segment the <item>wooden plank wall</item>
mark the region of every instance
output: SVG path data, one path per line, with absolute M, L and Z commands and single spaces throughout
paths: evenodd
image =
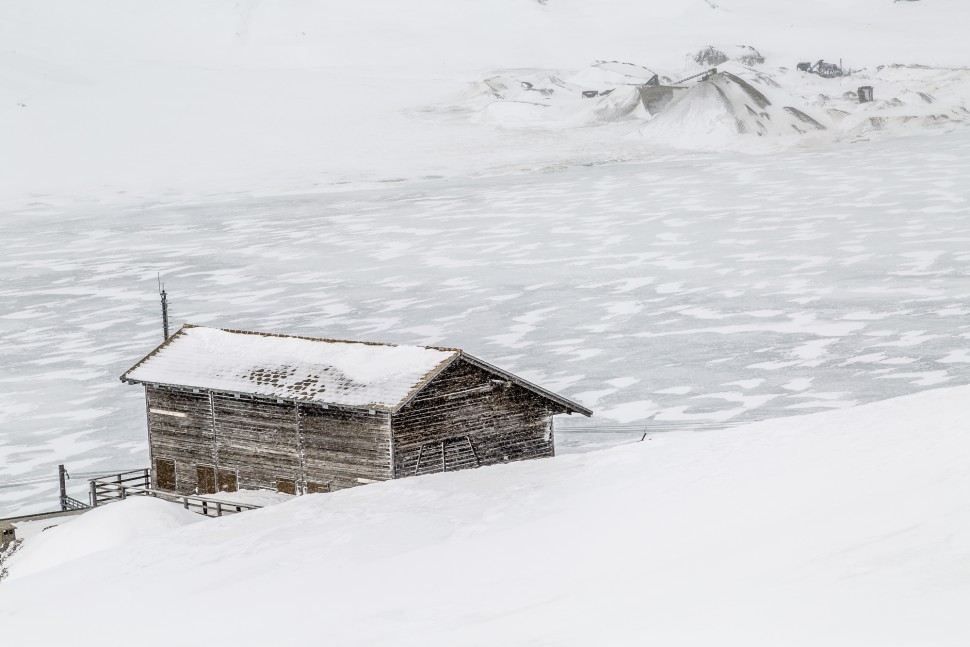
M 260 401 L 222 395 L 213 395 L 213 406 L 215 419 L 218 471 L 236 471 L 238 475 L 237 485 L 241 489 L 277 489 L 277 480 L 282 479 L 299 481 L 301 476 L 300 461 L 300 452 L 295 404 Z
M 381 481 L 391 478 L 390 437 L 390 415 L 379 411 L 375 413 L 328 409 L 313 406 L 301 405 L 300 412 L 306 479 L 307 484 L 314 484 L 310 489 L 318 491 L 331 491 L 362 484 L 358 479 Z
M 208 394 L 172 390 L 159 387 L 147 386 L 146 391 L 148 410 L 149 440 L 153 459 L 168 459 L 175 460 L 177 491 L 186 494 L 194 492 L 197 484 L 196 465 L 215 465 L 215 449 Z M 156 488 L 154 465 L 152 486 Z M 162 412 L 157 414 L 152 409 Z
M 224 485 L 232 482 L 232 475 L 237 475 L 236 483 L 239 489 L 277 489 L 280 481 L 299 484 L 302 490 L 324 492 L 391 478 L 390 417 L 385 413 L 354 412 L 303 404 L 286 403 L 278 403 L 213 394 L 211 405 L 208 393 L 147 386 L 149 438 L 153 458 L 175 460 L 177 492 L 191 494 L 199 487 L 197 466 L 210 466 L 218 470 L 218 481 Z M 165 413 L 151 413 L 152 408 Z
M 493 374 L 459 360 L 443 371 L 413 400 L 392 418 L 396 477 L 471 467 L 465 446 L 470 445 L 478 465 L 485 465 L 554 455 L 554 440 L 552 432 L 552 414 L 565 412 L 556 405 L 519 386 L 496 384 Z

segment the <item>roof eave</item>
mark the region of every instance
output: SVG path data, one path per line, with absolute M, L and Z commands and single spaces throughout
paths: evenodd
M 594 413 L 590 409 L 502 369 L 462 351 L 459 356 L 469 363 L 482 369 L 504 377 L 508 381 L 556 403 L 566 409 L 566 414 L 575 412 L 590 418 Z
M 119 379 L 123 382 L 142 382 L 139 380 L 133 380 L 129 375 L 162 349 L 168 345 L 177 337 L 181 335 L 186 328 L 197 327 L 191 324 L 183 324 L 177 331 L 165 340 L 121 375 Z
M 277 403 L 299 404 L 354 411 L 392 413 L 396 411 L 393 407 L 374 403 L 355 405 L 322 401 L 290 398 L 273 395 L 247 392 L 240 392 L 187 385 L 167 383 L 129 378 L 122 376 L 121 380 L 126 383 L 183 390 L 191 390 L 225 396 L 230 396 Z
M 454 354 L 444 360 L 436 367 L 424 376 L 397 405 L 389 410 L 392 414 L 396 414 L 407 405 L 434 379 L 443 371 L 448 367 L 452 365 L 456 360 L 462 356 L 462 351 L 455 349 L 450 349 L 455 351 Z

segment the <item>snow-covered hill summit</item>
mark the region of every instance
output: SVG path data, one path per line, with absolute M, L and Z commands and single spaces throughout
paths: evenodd
M 23 551 L 25 574 L 17 577 L 17 555 L 10 561 L 11 579 L 0 584 L 0 628 L 30 644 L 113 645 L 300 644 L 315 640 L 339 645 L 600 645 L 893 646 L 964 645 L 970 640 L 964 607 L 970 593 L 970 472 L 966 471 L 968 387 L 927 392 L 843 411 L 761 423 L 728 431 L 652 436 L 647 441 L 604 451 L 389 482 L 325 495 L 311 495 L 258 511 L 183 526 L 175 511 L 158 510 L 157 534 L 41 570 L 44 555 Z M 130 501 L 92 512 L 105 527 L 148 527 L 149 501 Z M 97 535 L 83 516 L 52 531 L 62 546 L 71 537 L 81 545 Z

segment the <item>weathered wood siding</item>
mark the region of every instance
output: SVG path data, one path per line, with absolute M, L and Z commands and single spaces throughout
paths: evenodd
M 300 481 L 300 452 L 295 404 L 260 401 L 223 395 L 213 395 L 213 401 L 218 467 L 219 472 L 237 472 L 238 489 L 277 489 L 277 481 L 281 479 Z
M 555 455 L 552 429 L 552 415 L 565 410 L 524 388 L 504 383 L 489 372 L 459 360 L 443 371 L 406 406 L 391 419 L 394 445 L 395 478 Z
M 562 407 L 522 387 L 511 384 L 474 365 L 459 359 L 439 374 L 399 413 L 351 411 L 306 404 L 282 403 L 182 389 L 147 386 L 146 391 L 151 454 L 154 460 L 175 460 L 176 491 L 184 493 L 217 488 L 325 492 L 388 479 L 554 455 L 552 415 L 565 412 Z
M 331 491 L 362 484 L 362 482 L 391 479 L 390 414 L 379 412 L 373 413 L 322 408 L 318 406 L 300 405 L 300 424 L 303 445 L 306 482 L 313 485 L 308 489 L 319 491 Z
M 304 404 L 278 403 L 224 395 L 213 395 L 203 392 L 148 386 L 146 390 L 150 447 L 153 460 L 175 460 L 176 491 L 191 494 L 198 488 L 205 490 L 211 487 L 211 476 L 199 483 L 199 468 L 212 467 L 219 487 L 233 489 L 290 489 L 295 486 L 304 491 L 324 492 L 391 478 L 390 416 L 385 413 L 354 412 Z M 153 488 L 159 485 L 153 470 Z
M 153 459 L 175 460 L 177 491 L 183 493 L 192 493 L 197 485 L 196 466 L 201 465 L 215 465 L 215 448 L 208 394 L 169 389 L 162 387 L 147 386 L 149 441 Z M 152 487 L 158 487 L 157 476 L 153 468 Z

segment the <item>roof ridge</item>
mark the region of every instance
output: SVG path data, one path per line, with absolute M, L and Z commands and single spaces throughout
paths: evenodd
M 354 340 L 318 337 L 310 337 L 310 336 L 247 330 L 224 328 L 219 328 L 185 323 L 181 328 L 195 328 L 213 330 L 236 334 L 254 335 L 268 337 L 287 338 L 328 343 L 335 343 L 358 344 L 374 346 L 422 348 L 447 352 L 463 353 L 462 349 L 451 347 L 431 346 L 415 344 L 400 344 L 363 340 Z

